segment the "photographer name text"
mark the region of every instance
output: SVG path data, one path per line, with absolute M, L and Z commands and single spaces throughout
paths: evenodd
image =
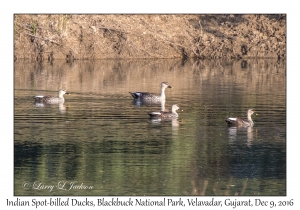
M 92 190 L 93 188 L 93 186 L 82 183 L 80 183 L 76 181 L 66 182 L 68 181 L 60 181 L 56 184 L 46 184 L 40 181 L 36 181 L 34 182 L 24 182 L 23 184 L 23 188 L 26 189 L 30 189 L 42 191 L 47 191 L 51 192 L 56 189 L 57 190 L 71 191 L 72 190 Z

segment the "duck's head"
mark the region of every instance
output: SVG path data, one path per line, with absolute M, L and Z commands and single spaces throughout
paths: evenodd
M 179 110 L 177 111 L 183 111 L 183 108 L 182 110 L 178 104 L 174 104 L 173 106 L 172 104 L 172 112 L 173 110 L 175 111 Z
M 259 115 L 252 109 L 248 109 L 247 114 L 249 115 L 253 115 L 251 114 Z
M 65 94 L 69 95 L 69 94 L 66 90 L 62 89 L 60 90 L 59 91 L 59 96 L 61 96 Z
M 169 82 L 162 82 L 161 85 L 162 88 L 173 88 L 167 83 Z

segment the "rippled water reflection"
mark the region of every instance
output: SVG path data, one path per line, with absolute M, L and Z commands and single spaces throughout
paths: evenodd
M 70 64 L 56 62 L 52 65 L 21 62 L 15 63 L 14 128 L 14 195 L 286 195 L 286 74 L 285 63 L 272 60 L 247 60 L 231 62 L 209 61 L 146 60 L 103 60 L 94 62 L 77 62 Z M 185 110 L 179 113 L 179 119 L 165 121 L 150 121 L 147 111 L 161 110 L 161 104 L 144 104 L 132 99 L 128 91 L 147 91 L 158 93 L 161 81 L 167 81 L 175 88 L 166 90 L 165 108 L 170 109 L 172 104 L 177 103 Z M 32 96 L 46 94 L 56 95 L 60 88 L 66 88 L 72 95 L 65 96 L 65 104 L 46 106 L 35 105 Z M 255 125 L 251 128 L 228 128 L 224 120 L 228 117 L 244 117 L 248 108 L 253 108 L 260 114 L 253 117 Z M 94 188 L 65 190 L 56 188 L 61 183 L 69 187 L 72 182 Z M 52 185 L 56 187 L 51 192 L 47 189 L 37 190 L 32 187 L 24 188 L 24 182 L 41 186 Z

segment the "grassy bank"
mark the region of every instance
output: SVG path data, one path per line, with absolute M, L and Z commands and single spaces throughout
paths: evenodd
M 14 59 L 26 59 L 42 61 L 66 60 L 68 62 L 78 59 L 84 59 L 89 60 L 107 58 L 173 58 L 177 57 L 186 58 L 192 57 L 199 58 L 224 58 L 228 59 L 249 58 L 273 58 L 286 59 L 286 16 L 281 14 L 273 15 L 182 15 L 80 15 L 71 14 L 41 15 L 15 14 L 14 19 Z

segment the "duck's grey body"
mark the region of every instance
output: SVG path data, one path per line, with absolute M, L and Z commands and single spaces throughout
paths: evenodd
M 254 124 L 254 123 L 251 117 L 252 114 L 256 114 L 254 110 L 253 109 L 249 109 L 248 111 L 247 109 L 247 119 L 237 118 L 228 118 L 225 120 L 228 125 L 231 126 L 237 126 L 237 127 L 241 126 L 246 127 L 255 125 Z
M 178 118 L 178 113 L 176 112 L 177 110 L 184 111 L 178 106 L 180 105 L 174 104 L 171 109 L 173 110 L 170 112 L 163 111 L 149 112 L 147 113 L 149 114 L 151 118 L 155 118 L 170 119 Z
M 60 90 L 59 91 L 58 97 L 54 97 L 49 95 L 47 96 L 36 96 L 34 97 L 35 101 L 35 103 L 40 103 L 55 104 L 64 103 L 64 94 L 70 94 L 67 92 L 63 89 L 62 89 Z
M 169 82 L 162 82 L 161 85 L 161 93 L 160 95 L 156 95 L 152 93 L 146 92 L 129 92 L 132 96 L 134 99 L 138 99 L 146 101 L 155 102 L 161 102 L 161 101 L 166 99 L 165 93 L 165 89 L 168 88 L 173 88 L 167 83 Z

